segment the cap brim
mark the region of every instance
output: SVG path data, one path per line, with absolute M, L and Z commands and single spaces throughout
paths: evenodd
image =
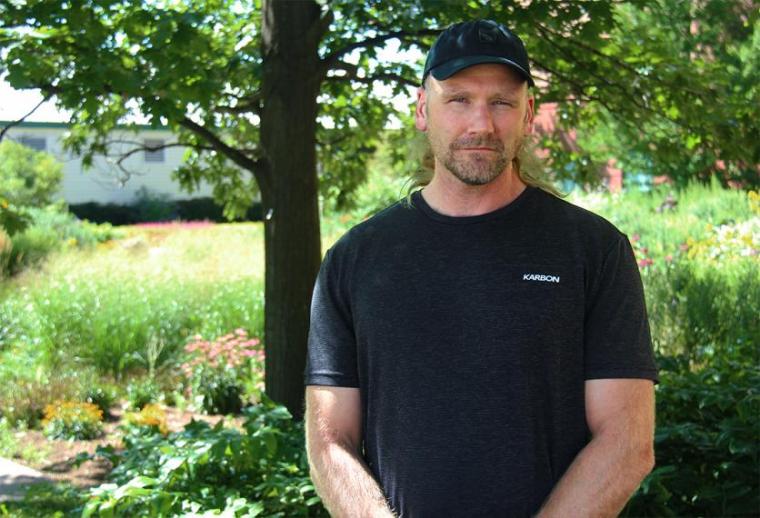
M 470 66 L 487 63 L 496 63 L 508 65 L 520 74 L 528 83 L 532 87 L 536 86 L 530 74 L 515 62 L 503 57 L 484 55 L 475 55 L 452 59 L 445 63 L 441 64 L 430 70 L 430 74 L 437 80 L 445 80 L 461 70 Z

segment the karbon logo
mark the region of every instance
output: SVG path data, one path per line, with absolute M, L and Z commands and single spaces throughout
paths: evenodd
M 525 281 L 536 281 L 545 282 L 560 283 L 560 276 L 548 275 L 543 274 L 525 273 L 522 278 Z

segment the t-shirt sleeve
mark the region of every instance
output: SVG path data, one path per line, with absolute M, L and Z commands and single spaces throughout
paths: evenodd
M 657 370 L 655 365 L 641 277 L 631 245 L 625 235 L 618 234 L 617 242 L 610 248 L 590 287 L 589 299 L 586 306 L 584 370 L 586 379 L 625 378 L 642 378 L 657 381 Z
M 311 307 L 305 380 L 305 385 L 320 385 L 350 387 L 359 387 L 357 368 L 356 343 L 347 292 L 344 285 L 340 264 L 333 249 L 329 249 L 324 259 L 314 288 Z

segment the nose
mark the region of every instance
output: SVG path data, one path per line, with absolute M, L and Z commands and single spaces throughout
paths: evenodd
M 469 133 L 476 133 L 480 134 L 485 133 L 493 133 L 495 128 L 493 121 L 493 116 L 488 105 L 486 104 L 477 104 L 472 107 L 469 129 Z

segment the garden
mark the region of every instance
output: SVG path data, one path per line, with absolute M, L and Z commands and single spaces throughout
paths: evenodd
M 76 220 L 61 204 L 50 204 L 56 170 L 46 165 L 50 181 L 26 182 L 10 200 L 8 182 L 3 184 L 0 301 L 0 455 L 43 471 L 53 482 L 31 486 L 21 501 L 0 503 L 0 516 L 326 516 L 308 476 L 302 425 L 263 393 L 263 229 L 261 223 L 164 222 L 115 227 Z M 757 192 L 726 189 L 715 183 L 619 194 L 573 192 L 568 199 L 608 218 L 630 237 L 641 272 L 661 378 L 657 391 L 656 466 L 624 511 L 624 516 L 720 516 L 753 514 L 759 507 L 757 438 L 760 433 L 760 368 L 758 364 L 760 297 L 760 197 Z M 356 210 L 326 214 L 322 224 L 326 245 L 374 209 L 402 193 L 402 183 L 375 175 L 358 191 Z

